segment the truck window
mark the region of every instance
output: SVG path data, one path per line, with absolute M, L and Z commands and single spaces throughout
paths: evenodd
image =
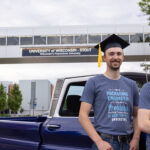
M 64 97 L 63 100 L 60 110 L 60 113 L 58 113 L 62 116 L 67 116 L 65 117 L 69 116 L 67 117 L 72 116 L 77 117 L 79 115 L 80 103 L 80 98 L 83 92 L 84 88 L 86 82 L 79 82 L 77 83 L 73 83 L 69 85 L 68 86 Z M 93 110 L 91 110 L 90 116 L 93 116 Z
M 60 115 L 65 116 L 78 116 L 80 107 L 80 98 L 82 94 L 84 88 L 84 84 L 82 85 L 76 85 L 72 84 L 68 86 L 67 91 L 63 100 L 63 101 L 60 111 Z

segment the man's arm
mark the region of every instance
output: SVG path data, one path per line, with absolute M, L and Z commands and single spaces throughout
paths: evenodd
M 137 118 L 138 114 L 137 116 L 138 112 L 138 106 L 134 106 L 133 111 L 133 118 L 134 116 L 133 121 L 133 126 L 134 130 L 133 137 L 130 143 L 130 150 L 138 150 L 139 148 L 139 143 L 140 135 L 140 131 L 138 125 L 138 116 Z
M 141 108 L 143 109 L 140 108 L 138 111 L 138 125 L 141 131 L 145 132 L 149 134 L 150 134 L 150 110 L 149 109 L 145 109 Z
M 79 121 L 82 126 L 90 138 L 94 141 L 98 148 L 98 150 L 104 150 L 108 149 L 109 150 L 113 150 L 113 149 L 109 143 L 102 140 L 102 139 L 96 131 L 90 120 L 88 116 L 90 112 L 92 105 L 85 102 L 81 102 L 80 110 L 79 115 Z

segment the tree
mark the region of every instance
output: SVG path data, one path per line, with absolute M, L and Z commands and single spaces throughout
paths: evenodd
M 22 101 L 22 95 L 20 89 L 19 91 L 19 86 L 16 84 L 14 84 L 13 88 L 8 95 L 8 107 L 13 113 L 17 113 L 21 105 Z
M 3 111 L 6 107 L 7 102 L 6 101 L 6 91 L 5 93 L 3 84 L 0 84 L 0 111 Z
M 143 70 L 144 71 L 146 72 L 146 82 L 148 82 L 148 75 L 147 74 L 150 70 L 150 64 L 147 64 L 143 63 L 139 66 L 144 67 Z
M 150 21 L 150 0 L 142 0 L 138 3 L 141 8 L 141 10 L 144 14 L 148 15 L 148 20 Z M 149 21 L 149 26 L 150 24 L 150 23 Z

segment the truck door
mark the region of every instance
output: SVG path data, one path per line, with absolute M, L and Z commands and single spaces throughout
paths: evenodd
M 92 142 L 87 135 L 81 126 L 78 120 L 78 117 L 80 105 L 80 98 L 82 94 L 84 87 L 85 82 L 83 83 L 78 83 L 70 84 L 68 87 L 62 102 L 59 112 L 59 116 L 48 119 L 43 126 L 42 131 L 42 136 L 43 142 L 42 140 L 41 150 L 47 150 L 51 149 L 56 150 L 90 150 L 91 148 Z M 91 121 L 93 122 L 93 117 L 91 117 Z M 92 111 L 91 114 L 89 115 L 92 115 Z

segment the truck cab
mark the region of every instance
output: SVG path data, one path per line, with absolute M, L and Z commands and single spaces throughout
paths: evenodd
M 57 82 L 55 91 L 53 99 L 51 106 L 50 116 L 53 116 L 50 120 L 45 123 L 42 135 L 43 135 L 43 143 L 41 149 L 44 150 L 48 149 L 48 145 L 53 149 L 66 149 L 64 150 L 77 149 L 81 150 L 84 149 L 90 149 L 91 146 L 93 142 L 91 141 L 79 123 L 78 118 L 79 111 L 80 105 L 80 98 L 81 96 L 86 82 L 89 78 L 94 76 L 95 75 L 91 75 L 89 76 L 85 76 L 75 77 L 60 79 Z M 139 87 L 139 93 L 142 86 L 146 81 L 147 78 L 145 73 L 122 72 L 121 74 L 126 77 L 132 79 L 136 81 Z M 142 132 L 142 138 L 140 146 L 142 146 L 141 150 L 144 150 L 145 140 L 145 134 L 144 137 Z M 94 124 L 93 117 L 94 114 L 92 110 L 91 111 L 89 116 L 92 122 Z M 150 79 L 150 76 L 147 77 Z

